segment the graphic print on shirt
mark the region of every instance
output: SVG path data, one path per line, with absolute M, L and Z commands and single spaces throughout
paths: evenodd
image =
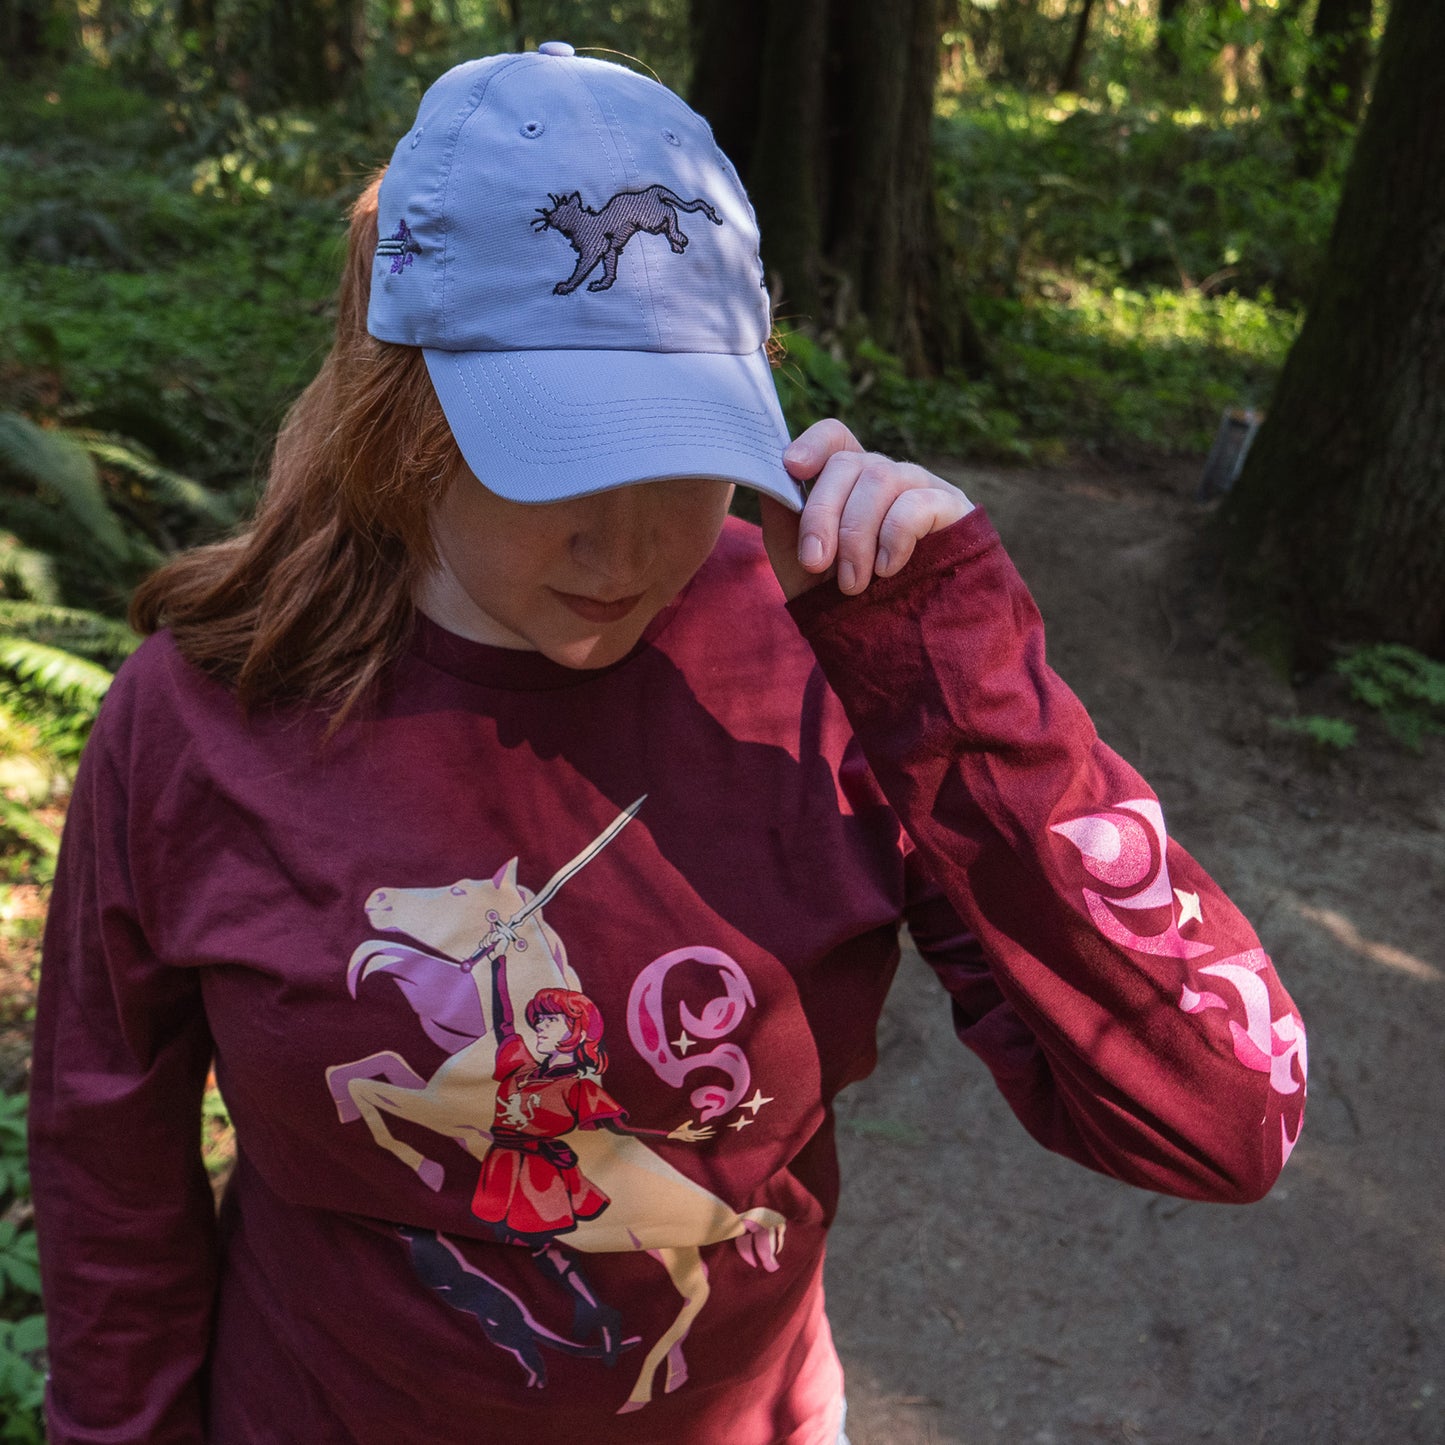
M 1262 949 L 1252 948 L 1198 967 L 1191 962 L 1217 950 L 1200 936 L 1206 927 L 1200 894 L 1172 887 L 1166 855 L 1168 843 L 1161 806 L 1153 797 L 1121 802 L 1105 813 L 1090 814 L 1051 826 L 1051 831 L 1069 839 L 1078 850 L 1084 870 L 1110 890 L 1131 890 L 1119 898 L 1085 886 L 1081 891 L 1090 917 L 1101 933 L 1117 945 L 1142 954 L 1177 960 L 1183 964 L 1178 1006 L 1189 1015 L 1232 1008 L 1227 1000 L 1208 986 L 1209 980 L 1231 986 L 1243 1007 L 1244 1021 L 1227 1018 L 1236 1060 L 1247 1068 L 1268 1075 L 1270 1089 L 1281 1100 L 1306 1090 L 1307 1046 L 1302 1020 L 1290 1009 L 1274 1019 L 1266 983 L 1260 975 L 1270 962 Z M 1160 932 L 1138 933 L 1119 913 L 1136 915 L 1168 907 L 1170 919 Z M 1287 1160 L 1300 1134 L 1302 1109 L 1292 1136 L 1282 1108 L 1280 1123 L 1282 1158 Z M 1182 930 L 1192 924 L 1199 926 L 1187 938 Z
M 770 1208 L 737 1211 L 648 1148 L 642 1135 L 702 1146 L 714 1138 L 714 1125 L 688 1118 L 669 1130 L 638 1128 L 606 1087 L 605 1022 L 541 910 L 561 886 L 595 858 L 636 812 L 639 800 L 535 894 L 518 884 L 516 857 L 490 878 L 432 888 L 376 889 L 364 905 L 372 927 L 408 940 L 369 939 L 354 950 L 346 971 L 350 993 L 378 973 L 395 980 L 428 1036 L 449 1054 L 428 1080 L 391 1049 L 327 1069 L 325 1078 L 343 1124 L 364 1120 L 376 1141 L 436 1192 L 465 1160 L 472 1178 L 471 1212 L 496 1240 L 526 1246 L 550 1301 L 572 1304 L 571 1334 L 538 1321 L 546 1300 L 525 1303 L 469 1262 L 455 1244 L 437 1232 L 401 1229 L 417 1273 L 448 1304 L 473 1316 L 491 1342 L 515 1357 L 531 1386 L 547 1381 L 542 1347 L 615 1365 L 620 1354 L 643 1344 L 593 1288 L 581 1264 L 588 1253 L 646 1252 L 656 1260 L 682 1301 L 677 1315 L 645 1355 L 623 1411 L 640 1409 L 652 1399 L 659 1375 L 667 1392 L 687 1380 L 682 1342 L 710 1294 L 701 1248 L 731 1240 L 747 1263 L 771 1272 L 783 1243 L 785 1218 Z M 744 1100 L 752 1078 L 745 1051 L 732 1041 L 701 1047 L 734 1032 L 755 999 L 743 969 L 721 949 L 696 947 L 673 950 L 640 969 L 627 1007 L 629 1038 L 660 1079 L 678 1088 L 700 1066 L 727 1079 L 693 1089 L 691 1103 L 705 1121 L 735 1109 L 749 1123 L 770 1100 L 758 1090 Z M 697 1013 L 681 1007 L 682 1033 L 669 1042 L 662 1013 L 662 982 L 673 969 L 701 970 L 723 991 Z M 446 1141 L 433 1159 L 390 1132 L 387 1116 L 423 1126 Z

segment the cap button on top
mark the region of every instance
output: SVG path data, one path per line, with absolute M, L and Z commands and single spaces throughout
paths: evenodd
M 575 48 L 567 42 L 552 40 L 548 40 L 539 44 L 537 48 L 539 54 L 551 56 L 570 57 L 575 54 Z

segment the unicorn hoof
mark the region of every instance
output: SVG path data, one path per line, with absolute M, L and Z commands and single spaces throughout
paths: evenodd
M 444 1180 L 444 1169 L 438 1162 L 431 1160 L 423 1160 L 417 1167 L 416 1172 L 423 1183 L 434 1192 L 440 1191 Z
M 744 1232 L 734 1238 L 734 1245 L 745 1261 L 754 1267 L 761 1267 L 767 1272 L 776 1272 L 779 1267 L 777 1256 L 783 1245 L 783 1230 L 781 1226 L 771 1227 L 767 1224 L 743 1216 Z
M 346 1066 L 333 1066 L 326 1071 L 327 1084 L 337 1109 L 340 1122 L 344 1124 L 357 1121 L 361 1118 L 360 1112 L 350 1094 L 349 1085 L 351 1075 L 345 1072 Z

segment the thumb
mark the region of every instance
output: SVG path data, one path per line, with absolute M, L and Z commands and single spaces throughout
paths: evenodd
M 823 580 L 827 574 L 814 574 L 804 569 L 798 559 L 799 515 L 771 497 L 760 493 L 759 498 L 763 540 L 772 566 L 787 600 L 791 600 Z

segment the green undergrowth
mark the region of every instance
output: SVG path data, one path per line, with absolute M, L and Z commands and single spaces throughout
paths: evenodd
M 44 1388 L 43 1358 L 46 1329 L 40 1307 L 40 1281 L 26 1157 L 25 1096 L 0 1094 L 0 1441 L 37 1445 L 45 1439 L 39 1415 Z
M 943 451 L 1007 460 L 1051 461 L 1074 451 L 1142 450 L 1202 455 L 1225 407 L 1265 407 L 1315 281 L 1338 195 L 1338 174 L 1302 183 L 1283 132 L 1248 113 L 1209 115 L 1141 103 L 1115 85 L 1098 101 L 1040 96 L 982 85 L 940 99 L 937 127 L 939 202 L 947 239 L 966 268 L 964 288 L 992 365 L 983 377 L 910 378 L 865 336 L 790 336 L 779 387 L 794 425 L 842 410 L 871 444 L 885 449 Z
M 1301 183 L 1293 173 L 1292 153 L 1282 130 L 1250 113 L 1209 113 L 1147 103 L 1112 83 L 1099 100 L 1031 95 L 1006 87 L 976 87 L 940 100 L 937 134 L 940 205 L 948 237 L 966 262 L 973 314 L 993 354 L 988 406 L 1009 413 L 1029 450 L 1134 448 L 1181 453 L 1205 452 L 1225 406 L 1266 406 L 1275 376 L 1298 330 L 1305 301 L 1313 288 L 1338 197 L 1339 175 Z
M 991 291 L 1023 291 L 1039 268 L 1092 267 L 1132 291 L 1160 287 L 1257 296 L 1268 290 L 1290 309 L 1307 301 L 1316 283 L 1339 194 L 1338 170 L 1308 182 L 1295 175 L 1292 145 L 1281 124 L 1249 111 L 1180 110 L 1134 97 L 1123 86 L 1109 85 L 1106 99 L 1033 95 L 1005 87 L 978 87 L 940 99 L 936 133 L 941 207 L 978 287 Z
M 1147 105 L 1115 86 L 1095 101 L 1041 97 L 981 85 L 939 101 L 938 191 L 946 234 L 967 264 L 966 292 L 993 363 L 988 376 L 913 379 L 865 336 L 812 336 L 795 348 L 781 386 L 793 418 L 842 409 L 875 446 L 1028 460 L 1115 446 L 1202 452 L 1223 406 L 1264 404 L 1315 277 L 1339 180 L 1296 181 L 1280 131 L 1247 114 L 1208 115 Z M 43 84 L 0 93 L 8 120 L 0 144 L 0 318 L 0 402 L 34 413 L 36 400 L 69 409 L 63 418 L 126 435 L 201 482 L 231 484 L 254 476 L 285 406 L 314 371 L 329 341 L 346 206 L 407 120 L 417 82 L 405 76 L 364 109 L 258 114 L 233 97 L 147 96 L 93 69 L 71 70 Z
M 994 339 L 995 389 L 1001 404 L 1017 418 L 1019 433 L 1032 439 L 1055 437 L 1080 449 L 1130 446 L 1165 452 L 1206 453 L 1223 410 L 1232 406 L 1265 407 L 1276 375 L 1300 326 L 1300 314 L 1277 307 L 1268 291 L 1257 298 L 1155 288 L 1134 291 L 1087 267 L 1077 275 L 1040 271 L 1025 296 L 981 297 L 974 311 Z
M 0 240 L 8 259 L 0 277 L 0 402 L 119 433 L 151 448 L 162 462 L 207 482 L 234 482 L 252 475 L 287 404 L 313 373 L 330 340 L 332 302 L 342 254 L 344 209 L 381 153 L 361 137 L 334 153 L 329 129 L 294 115 L 264 127 L 246 111 L 150 99 L 88 70 L 68 72 L 46 89 L 15 88 L 0 94 L 11 120 L 0 148 Z
M 1224 409 L 1239 406 L 1262 408 L 1300 324 L 1300 314 L 1276 306 L 1268 292 L 1259 298 L 1113 286 L 1092 267 L 1094 278 L 1041 271 L 1025 296 L 976 296 L 972 309 L 989 341 L 993 369 L 984 377 L 908 378 L 898 360 L 868 339 L 825 342 L 803 331 L 779 329 L 784 355 L 775 372 L 785 411 L 795 431 L 824 415 L 842 414 L 871 447 L 904 455 L 947 452 L 1001 461 L 1053 462 L 1074 451 L 1129 450 L 1203 455 L 1207 451 Z
M 1380 643 L 1352 650 L 1336 662 L 1332 671 L 1343 680 L 1359 717 L 1376 721 L 1389 737 L 1412 752 L 1421 752 L 1425 738 L 1445 736 L 1445 663 L 1398 643 Z M 1343 751 L 1355 745 L 1360 735 L 1360 722 L 1336 715 L 1312 713 L 1297 716 L 1270 718 L 1271 725 L 1279 732 L 1296 736 L 1325 751 Z

